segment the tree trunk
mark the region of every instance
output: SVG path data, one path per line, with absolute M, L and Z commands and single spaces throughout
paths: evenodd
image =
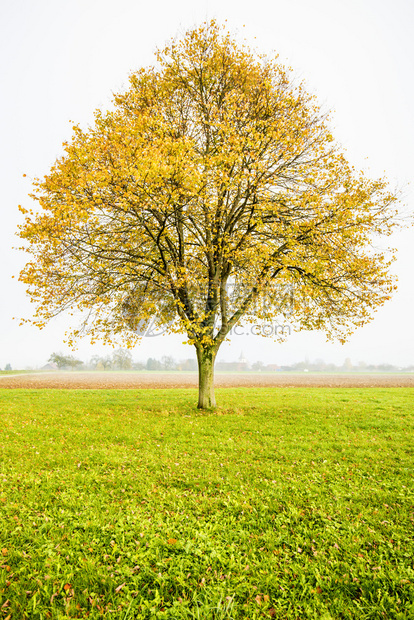
M 215 408 L 216 404 L 214 392 L 214 365 L 216 352 L 208 349 L 197 348 L 197 353 L 199 376 L 199 393 L 198 408 L 203 409 Z

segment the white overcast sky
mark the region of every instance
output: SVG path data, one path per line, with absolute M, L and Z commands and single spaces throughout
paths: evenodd
M 413 112 L 414 90 L 414 3 L 410 0 L 258 0 L 252 1 L 214 0 L 184 0 L 149 2 L 134 0 L 0 0 L 1 111 L 0 116 L 1 153 L 0 302 L 0 369 L 10 362 L 14 368 L 43 365 L 53 351 L 68 351 L 63 342 L 68 317 L 62 315 L 42 331 L 28 326 L 20 327 L 13 317 L 30 316 L 33 309 L 16 277 L 25 261 L 25 254 L 11 248 L 20 242 L 14 235 L 21 218 L 16 205 L 30 206 L 31 178 L 44 175 L 62 151 L 61 143 L 71 137 L 71 120 L 86 126 L 92 120 L 94 109 L 108 107 L 113 93 L 126 89 L 129 72 L 154 62 L 154 50 L 171 38 L 211 17 L 226 23 L 229 29 L 262 52 L 276 51 L 326 107 L 334 111 L 332 124 L 335 137 L 346 148 L 349 161 L 375 178 L 385 173 L 393 187 L 402 188 L 407 211 L 414 211 L 413 189 L 409 184 L 413 176 L 414 117 Z M 323 333 L 302 333 L 293 335 L 282 345 L 258 336 L 236 336 L 222 347 L 217 359 L 233 360 L 243 351 L 246 359 L 285 364 L 309 358 L 342 363 L 345 358 L 372 363 L 390 362 L 402 366 L 414 363 L 413 279 L 414 239 L 412 227 L 390 240 L 400 251 L 394 270 L 399 276 L 399 289 L 393 300 L 377 312 L 374 321 L 354 334 L 346 345 L 327 344 Z M 182 344 L 183 337 L 146 338 L 133 352 L 135 360 L 172 355 L 177 359 L 195 356 L 191 348 Z M 101 354 L 105 348 L 80 341 L 77 355 L 85 360 L 95 353 Z

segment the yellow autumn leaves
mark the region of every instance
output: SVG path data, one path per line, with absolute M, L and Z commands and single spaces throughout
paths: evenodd
M 372 234 L 389 234 L 395 225 L 394 196 L 383 181 L 370 181 L 354 171 L 334 143 L 326 119 L 313 99 L 276 60 L 256 55 L 238 44 L 214 21 L 193 30 L 158 53 L 158 66 L 139 70 L 131 76 L 129 90 L 114 97 L 115 108 L 108 113 L 96 112 L 95 126 L 85 131 L 75 125 L 73 139 L 44 180 L 35 181 L 34 197 L 44 210 L 38 216 L 28 211 L 20 233 L 33 257 L 20 275 L 37 305 L 36 323 L 40 325 L 65 308 L 76 307 L 85 312 L 85 323 L 80 331 L 131 344 L 139 337 L 135 326 L 154 317 L 171 330 L 185 331 L 190 342 L 202 348 L 217 348 L 240 317 L 264 317 L 256 302 L 260 295 L 268 295 L 266 318 L 284 310 L 280 295 L 288 284 L 294 299 L 295 320 L 299 327 L 325 329 L 342 337 L 369 318 L 372 310 L 388 298 L 394 286 L 389 273 L 390 258 L 370 247 Z M 242 283 L 246 294 L 236 300 L 228 295 L 228 283 Z

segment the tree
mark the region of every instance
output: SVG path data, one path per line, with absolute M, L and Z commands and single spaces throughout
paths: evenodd
M 125 349 L 120 348 L 114 352 L 112 357 L 113 363 L 113 367 L 120 370 L 130 370 L 132 367 L 132 355 L 130 351 Z
M 77 359 L 70 355 L 68 356 L 58 353 L 52 353 L 48 361 L 56 364 L 59 370 L 61 370 L 69 367 L 73 370 L 79 368 L 83 365 L 83 361 Z
M 58 369 L 62 370 L 68 366 L 68 362 L 67 357 L 62 354 L 53 352 L 55 353 L 52 353 L 48 360 L 48 361 L 57 365 Z
M 99 358 L 99 362 L 102 367 L 105 371 L 111 369 L 113 362 L 113 360 L 111 356 L 109 355 L 105 355 L 107 356 L 101 357 Z
M 136 362 L 138 361 L 134 362 L 133 361 L 132 368 L 133 370 L 140 371 L 144 369 L 145 367 L 145 365 L 141 362 Z
M 72 371 L 78 369 L 80 369 L 84 364 L 84 362 L 72 356 L 68 356 L 67 358 L 68 364 Z
M 264 368 L 264 363 L 261 361 L 259 360 L 252 364 L 252 369 L 255 371 L 262 371 Z
M 240 319 L 270 321 L 276 317 L 292 315 L 297 329 L 324 329 L 329 337 L 344 338 L 371 318 L 372 312 L 389 298 L 395 284 L 388 271 L 393 257 L 372 247 L 378 235 L 389 235 L 396 224 L 395 197 L 383 179 L 371 181 L 350 166 L 330 133 L 328 119 L 312 97 L 275 58 L 261 56 L 240 45 L 214 21 L 188 32 L 181 40 L 174 40 L 157 54 L 158 65 L 132 73 L 129 90 L 114 97 L 114 109 L 106 113 L 97 110 L 94 125 L 85 131 L 75 125 L 73 138 L 47 176 L 35 182 L 34 199 L 40 203 L 40 213 L 20 209 L 27 215 L 20 233 L 34 257 L 20 275 L 37 307 L 34 323 L 41 327 L 55 314 L 74 307 L 84 311 L 85 322 L 71 333 L 69 342 L 83 333 L 132 346 L 151 322 L 164 331 L 185 333 L 189 344 L 195 345 L 199 370 L 199 408 L 214 407 L 213 372 L 217 350 Z
M 194 359 L 189 359 L 182 360 L 177 367 L 178 370 L 185 371 L 193 371 L 197 370 L 197 361 Z
M 89 367 L 93 369 L 93 370 L 97 370 L 99 365 L 100 365 L 100 359 L 99 355 L 96 355 L 96 354 L 92 356 L 89 363 Z
M 149 370 L 161 370 L 162 367 L 160 362 L 156 359 L 149 357 L 146 363 L 146 369 Z
M 176 369 L 176 363 L 173 357 L 171 356 L 163 356 L 161 359 L 161 364 L 163 369 L 167 371 L 173 370 Z

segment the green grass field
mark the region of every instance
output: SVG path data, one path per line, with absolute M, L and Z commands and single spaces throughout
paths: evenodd
M 222 619 L 345 619 L 414 618 L 413 436 L 414 398 L 413 389 L 246 389 L 217 389 L 219 409 L 208 413 L 197 412 L 195 390 L 143 391 L 0 390 L 0 616 L 3 620 L 87 618 L 139 619 L 143 618 Z

